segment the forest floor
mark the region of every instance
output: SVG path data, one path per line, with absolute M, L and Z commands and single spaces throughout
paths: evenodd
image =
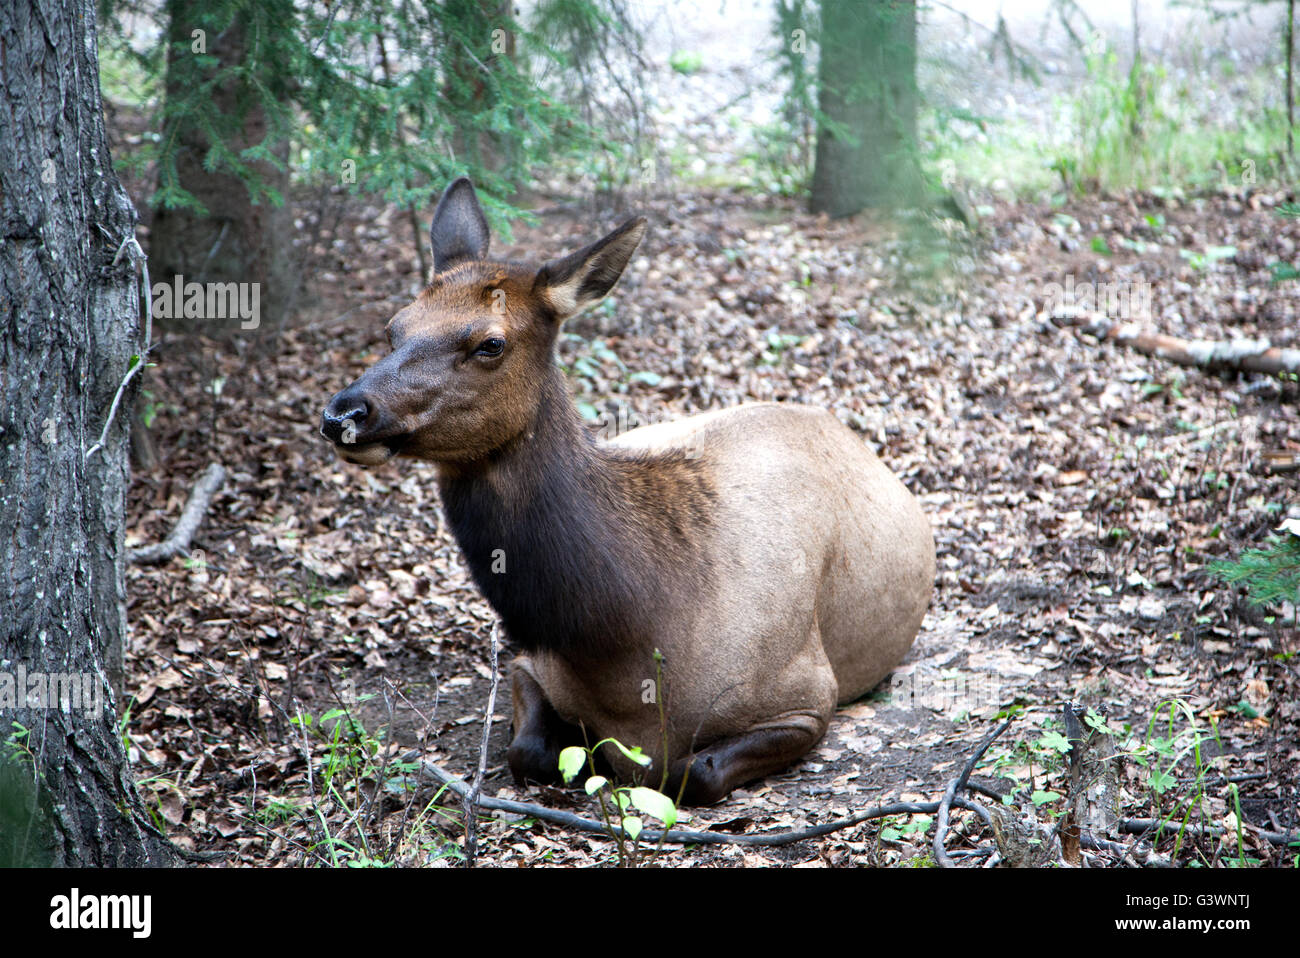
M 781 201 L 719 191 L 644 204 L 654 226 L 609 305 L 576 320 L 559 354 L 586 414 L 656 421 L 758 399 L 827 407 L 872 445 L 922 502 L 935 530 L 939 565 L 933 604 L 892 688 L 922 692 L 912 700 L 887 688 L 838 712 L 826 737 L 804 761 L 689 814 L 688 827 L 744 834 L 800 827 L 885 801 L 935 801 L 1003 709 L 1019 707 L 1018 719 L 989 751 L 973 779 L 1052 821 L 1066 777 L 1055 743 L 1066 700 L 1104 710 L 1120 758 L 1121 814 L 1229 828 L 1230 841 L 1186 834 L 1158 846 L 1179 861 L 1279 864 L 1293 857 L 1257 834 L 1296 828 L 1300 766 L 1300 631 L 1207 575 L 1206 563 L 1260 543 L 1298 501 L 1296 473 L 1271 471 L 1281 453 L 1300 453 L 1299 385 L 1279 378 L 1184 369 L 1052 324 L 1050 283 L 1149 283 L 1151 306 L 1133 319 L 1155 331 L 1188 338 L 1262 337 L 1300 349 L 1300 291 L 1270 282 L 1268 263 L 1297 261 L 1300 224 L 1272 212 L 1281 195 L 1220 195 L 1181 202 L 1138 195 L 1049 206 L 995 205 L 974 231 L 947 220 L 825 222 Z M 198 474 L 214 459 L 230 472 L 186 559 L 129 569 L 130 750 L 144 794 L 175 843 L 229 864 L 294 865 L 334 861 L 455 862 L 462 834 L 456 799 L 425 785 L 409 788 L 398 760 L 412 749 L 457 774 L 473 774 L 490 680 L 491 611 L 475 589 L 440 516 L 433 466 L 400 460 L 369 471 L 343 464 L 316 432 L 324 403 L 385 351 L 383 324 L 420 286 L 404 218 L 389 209 L 349 207 L 332 244 L 313 244 L 310 216 L 301 233 L 310 278 L 296 318 L 222 340 L 166 332 L 145 386 L 161 466 L 133 479 L 127 542 L 147 545 L 168 534 Z M 676 866 L 928 863 L 928 817 L 874 821 L 783 848 L 667 847 L 660 861 Z M 480 861 L 505 865 L 610 863 L 614 846 L 600 837 L 498 814 L 481 827 Z M 554 210 L 495 253 L 535 261 L 587 243 L 618 218 Z M 485 792 L 590 815 L 582 792 L 516 788 L 503 764 L 511 707 L 503 683 L 490 742 Z M 993 848 L 978 819 L 960 811 L 950 850 Z

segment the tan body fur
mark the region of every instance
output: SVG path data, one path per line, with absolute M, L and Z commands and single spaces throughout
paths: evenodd
M 535 678 L 563 719 L 585 724 L 595 737 L 612 736 L 658 755 L 661 733 L 657 703 L 644 701 L 645 680 L 654 678 L 653 649 L 660 648 L 668 664 L 666 698 L 671 763 L 700 746 L 758 727 L 790 727 L 813 745 L 825 731 L 836 703 L 850 702 L 875 687 L 901 660 L 914 640 L 931 595 L 935 553 L 929 525 L 916 500 L 864 443 L 827 412 L 805 407 L 753 404 L 632 430 L 609 442 L 612 448 L 658 452 L 676 449 L 695 455 L 714 482 L 716 523 L 691 545 L 712 557 L 716 572 L 711 593 L 689 596 L 646 626 L 641 644 L 610 661 L 573 663 L 563 655 L 534 652 L 517 659 L 517 666 Z

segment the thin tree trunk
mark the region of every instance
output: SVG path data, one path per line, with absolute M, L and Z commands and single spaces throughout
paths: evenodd
M 124 527 L 129 415 L 118 414 L 102 448 L 89 457 L 132 359 L 143 350 L 137 282 L 128 256 L 113 264 L 121 243 L 134 235 L 135 213 L 111 167 L 99 93 L 94 0 L 8 0 L 0 6 L 0 259 L 0 529 L 0 758 L 18 756 L 0 778 L 0 807 L 31 811 L 30 794 L 39 791 L 38 814 L 0 823 L 0 864 L 134 866 L 171 864 L 170 846 L 146 821 L 116 725 L 125 632 Z
M 214 70 L 227 69 L 250 62 L 265 69 L 265 31 L 292 29 L 292 8 L 283 0 L 261 3 L 255 13 L 242 10 L 225 30 L 216 32 L 212 8 L 201 0 L 167 0 L 169 46 L 164 94 L 166 105 L 162 136 L 176 148 L 175 171 L 179 186 L 193 195 L 204 208 L 158 208 L 154 213 L 148 242 L 153 282 L 171 283 L 178 274 L 188 283 L 259 283 L 259 325 L 270 320 L 278 329 L 297 297 L 298 279 L 292 256 L 288 169 L 263 160 L 248 161 L 248 168 L 265 184 L 286 199 L 279 207 L 265 197 L 254 203 L 248 184 L 227 169 L 208 169 L 205 162 L 212 144 L 209 131 L 197 122 L 192 112 L 181 112 L 180 106 L 211 78 Z M 235 155 L 264 141 L 271 121 L 253 82 L 229 73 L 213 90 L 209 104 L 221 117 L 219 128 Z M 176 316 L 159 316 L 164 327 L 199 332 L 209 335 L 237 335 L 248 329 L 245 318 L 204 317 L 185 321 Z M 262 76 L 262 87 L 285 94 L 282 76 Z M 279 141 L 270 147 L 283 162 L 288 160 L 288 143 Z M 258 36 L 264 47 L 253 50 L 250 36 Z M 216 58 L 220 67 L 207 66 L 207 58 Z M 247 21 L 255 15 L 261 19 L 254 25 Z
M 1293 52 L 1294 24 L 1294 0 L 1288 0 L 1287 17 L 1284 34 L 1286 86 L 1285 96 L 1287 115 L 1287 156 L 1289 162 L 1294 160 L 1293 140 L 1294 120 Z
M 420 277 L 420 284 L 428 283 L 430 277 L 429 263 L 425 251 L 427 241 L 419 220 L 418 212 L 413 202 L 407 202 L 406 209 L 408 220 L 412 230 Z M 383 33 L 379 30 L 376 34 L 376 41 L 382 72 L 386 82 L 391 88 L 393 80 Z M 400 107 L 395 106 L 394 126 L 396 142 L 399 150 L 405 151 L 407 147 L 404 120 L 400 112 Z M 410 191 L 411 184 L 403 179 L 403 191 Z
M 836 217 L 851 215 L 865 208 L 907 206 L 916 203 L 921 188 L 916 143 L 917 86 L 916 81 L 916 4 L 911 0 L 822 0 L 820 55 L 818 74 L 820 113 L 809 209 Z

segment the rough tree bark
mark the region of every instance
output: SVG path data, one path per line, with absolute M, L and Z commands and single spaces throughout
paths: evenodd
M 916 3 L 909 0 L 822 0 L 820 54 L 818 77 L 820 113 L 809 209 L 842 218 L 867 208 L 910 206 L 919 200 L 921 185 L 916 148 L 917 87 L 916 82 Z
M 26 863 L 107 866 L 171 864 L 170 844 L 148 825 L 116 726 L 114 686 L 120 686 L 125 632 L 124 499 L 128 484 L 126 415 L 120 410 L 103 447 L 88 458 L 85 453 L 98 440 L 119 385 L 142 344 L 138 287 L 129 257 L 113 263 L 122 241 L 134 236 L 135 214 L 109 161 L 98 79 L 94 0 L 6 0 L 0 7 L 0 369 L 0 732 L 0 765 L 17 755 L 0 778 L 0 802 L 11 820 L 0 824 L 2 850 Z M 39 791 L 43 813 L 16 825 L 14 788 Z

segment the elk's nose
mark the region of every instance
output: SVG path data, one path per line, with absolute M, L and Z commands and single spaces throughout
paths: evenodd
M 363 432 L 370 413 L 369 406 L 363 397 L 348 388 L 333 397 L 322 414 L 321 435 L 335 443 L 351 443 L 356 441 L 357 435 Z

